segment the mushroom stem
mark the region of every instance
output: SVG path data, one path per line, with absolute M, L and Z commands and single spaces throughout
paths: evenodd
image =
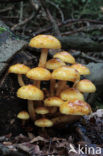
M 73 85 L 73 88 L 75 88 L 77 83 L 80 81 L 78 80 L 76 80 Z
M 26 120 L 22 120 L 22 126 L 24 126 L 26 122 Z
M 36 81 L 35 85 L 40 89 L 40 81 L 38 81 L 40 80 Z
M 30 116 L 32 120 L 35 120 L 35 114 L 34 105 L 33 101 L 29 100 L 28 101 L 28 111 Z
M 47 58 L 48 53 L 48 49 L 44 48 L 43 48 L 41 52 L 41 54 L 38 66 L 41 67 L 45 67 L 45 65 Z
M 22 76 L 21 74 L 18 74 L 18 82 L 21 87 L 25 85 L 23 81 Z
M 56 80 L 52 79 L 50 81 L 50 95 L 51 97 L 54 96 L 55 83 L 55 81 Z
M 60 84 L 57 89 L 56 96 L 59 96 L 60 93 L 66 84 L 66 81 L 64 81 L 60 80 L 61 83 L 58 84 Z
M 66 115 L 62 116 L 56 117 L 52 119 L 53 124 L 56 125 L 62 123 L 67 123 L 65 122 L 71 123 L 79 119 L 80 119 L 81 116 L 79 115 Z

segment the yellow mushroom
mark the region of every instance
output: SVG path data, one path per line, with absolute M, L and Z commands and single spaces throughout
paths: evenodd
M 22 124 L 24 127 L 26 120 L 28 120 L 30 118 L 29 113 L 25 111 L 22 111 L 17 114 L 17 118 L 21 119 L 22 120 Z
M 61 67 L 60 67 L 56 69 L 52 72 L 52 78 L 54 79 L 61 80 L 61 85 L 60 85 L 58 89 L 57 87 L 57 94 L 56 95 L 58 96 L 65 85 L 67 80 L 68 81 L 75 82 L 75 81 L 80 80 L 80 76 L 78 72 L 78 71 L 73 68 L 71 68 L 68 66 L 63 66 Z
M 24 86 L 25 85 L 22 79 L 22 74 L 26 74 L 30 69 L 29 67 L 23 64 L 17 64 L 10 66 L 8 70 L 9 74 L 10 73 L 18 74 L 18 82 L 20 86 Z
M 36 125 L 36 126 L 44 128 L 47 127 L 52 127 L 53 126 L 53 122 L 51 120 L 44 118 L 42 118 L 37 120 L 33 123 Z
M 31 69 L 26 75 L 27 77 L 33 80 L 36 80 L 37 81 L 36 84 L 37 87 L 40 88 L 40 81 L 42 80 L 47 81 L 51 79 L 51 73 L 46 69 L 42 67 L 38 67 Z
M 74 88 L 68 88 L 70 89 L 63 90 L 60 94 L 60 98 L 65 101 L 69 101 L 75 99 L 84 101 L 84 97 L 82 93 L 78 92 L 80 91 Z
M 32 47 L 38 48 L 42 48 L 41 54 L 38 66 L 43 67 L 45 67 L 45 65 L 47 58 L 48 53 L 48 49 L 60 49 L 61 48 L 61 44 L 58 39 L 57 40 L 54 36 L 50 35 L 39 35 L 35 37 L 33 37 L 30 41 L 29 46 Z
M 44 98 L 44 92 L 43 94 L 42 90 L 39 89 L 33 85 L 24 85 L 26 86 L 22 86 L 22 87 L 18 89 L 17 93 L 17 97 L 21 98 L 22 99 L 27 99 L 28 101 L 28 111 L 30 115 L 31 119 L 33 119 L 34 121 L 35 117 L 35 112 L 34 107 L 33 100 L 37 101 L 45 99 Z
M 82 79 L 84 80 L 80 80 L 76 85 L 75 88 L 77 88 L 80 92 L 87 93 L 92 93 L 96 91 L 96 87 L 95 86 L 91 81 L 87 79 Z
M 91 113 L 92 111 L 90 105 L 84 101 L 78 100 L 74 100 L 76 99 L 72 100 L 71 100 L 63 103 L 60 107 L 60 111 L 62 114 L 71 115 L 87 115 Z
M 64 62 L 72 64 L 75 64 L 75 58 L 69 53 L 65 51 L 61 51 L 63 52 L 59 52 L 54 55 L 53 58 L 58 58 Z

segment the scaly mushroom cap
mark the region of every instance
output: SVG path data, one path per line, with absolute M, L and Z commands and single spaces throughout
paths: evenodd
M 53 106 L 60 107 L 61 104 L 63 104 L 63 100 L 58 97 L 50 97 L 44 100 L 44 105 L 47 106 L 52 107 Z
M 53 126 L 53 122 L 51 120 L 44 118 L 40 119 L 39 119 L 34 122 L 35 125 L 39 127 L 52 127 Z
M 87 115 L 91 113 L 91 108 L 89 104 L 83 101 L 79 100 L 70 100 L 72 101 L 67 102 L 69 101 L 63 103 L 60 107 L 60 112 L 64 114 L 69 115 L 69 114 L 72 115 Z
M 16 64 L 11 66 L 10 65 L 8 72 L 10 73 L 21 74 L 25 74 L 31 69 L 29 67 L 23 64 Z
M 71 69 L 72 68 L 76 69 L 79 73 L 81 75 L 89 75 L 90 73 L 89 67 L 88 69 L 87 67 L 83 65 L 78 63 L 79 64 L 75 64 L 71 65 Z
M 47 108 L 43 107 L 39 107 L 35 109 L 35 112 L 38 114 L 44 115 L 49 113 L 49 110 Z
M 20 99 L 34 100 L 43 100 L 44 96 L 44 95 L 43 91 L 42 91 L 33 85 L 24 85 L 26 86 L 22 86 L 22 87 L 18 89 L 17 93 L 17 97 L 22 98 Z
M 51 73 L 46 69 L 42 67 L 38 67 L 31 69 L 26 75 L 27 77 L 33 80 L 50 80 L 51 78 Z
M 75 81 L 80 79 L 80 75 L 79 75 L 78 71 L 73 68 L 71 68 L 68 66 L 62 66 L 64 67 L 60 67 L 56 69 L 52 72 L 52 79 L 62 80 L 66 81 L 70 81 L 75 82 Z
M 63 90 L 60 95 L 61 99 L 64 100 L 69 101 L 75 99 L 79 100 L 84 101 L 84 97 L 83 94 L 81 94 L 78 90 L 73 88 L 68 88 L 70 89 Z
M 74 64 L 75 62 L 75 58 L 69 53 L 65 51 L 63 51 L 58 53 L 57 53 L 52 57 L 57 58 L 58 58 L 62 60 L 62 61 L 67 63 Z
M 81 92 L 87 93 L 91 93 L 96 91 L 96 87 L 95 86 L 91 81 L 87 79 L 82 79 L 84 80 L 81 80 L 77 83 L 75 88 L 76 88 Z
M 41 48 L 56 49 L 60 49 L 61 48 L 61 44 L 60 41 L 53 36 L 51 35 L 39 35 L 37 36 L 32 38 L 30 41 L 29 45 L 30 47 Z
M 28 120 L 30 118 L 29 113 L 25 111 L 22 111 L 17 114 L 17 118 L 24 120 Z
M 47 61 L 46 64 L 46 68 L 51 69 L 49 70 L 53 70 L 62 66 L 66 65 L 64 62 L 59 59 L 51 59 Z

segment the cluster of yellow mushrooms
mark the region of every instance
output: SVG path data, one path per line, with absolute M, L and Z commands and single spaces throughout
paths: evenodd
M 48 51 L 50 49 L 61 49 L 61 45 L 60 41 L 53 36 L 49 35 L 39 35 L 33 38 L 32 38 L 29 44 L 30 47 L 37 48 L 42 48 L 41 50 L 41 54 L 38 66 L 34 68 L 31 69 L 27 66 L 23 64 L 17 64 L 10 66 L 8 72 L 11 73 L 18 74 L 18 82 L 20 86 L 20 87 L 17 91 L 17 97 L 19 98 L 28 100 L 28 112 L 24 111 L 19 112 L 16 116 L 20 119 L 22 119 L 23 123 L 30 118 L 33 120 L 35 125 L 39 127 L 50 127 L 57 124 L 74 121 L 81 117 L 79 116 L 87 115 L 91 113 L 91 108 L 89 104 L 85 102 L 84 96 L 83 93 L 91 93 L 96 91 L 96 87 L 95 86 L 91 81 L 86 79 L 80 80 L 80 75 L 86 75 L 90 74 L 90 70 L 85 66 L 81 64 L 76 62 L 74 57 L 69 53 L 65 51 L 61 51 L 56 53 L 53 57 L 54 58 L 47 61 Z M 22 74 L 24 74 L 27 78 L 31 79 L 35 83 L 31 84 L 25 85 L 22 78 Z M 48 89 L 45 88 L 41 88 L 41 81 L 50 81 L 50 88 Z M 66 83 L 69 82 L 73 82 L 73 84 L 72 88 Z

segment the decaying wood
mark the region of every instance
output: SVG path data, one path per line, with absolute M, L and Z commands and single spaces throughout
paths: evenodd
M 89 51 L 95 52 L 99 52 L 103 51 L 103 42 L 95 41 L 93 39 L 86 37 L 88 36 L 83 36 L 75 35 L 74 36 L 62 37 L 56 37 L 61 41 L 62 45 L 62 48 L 65 49 L 74 49 L 79 50 L 85 52 L 89 52 L 87 51 L 91 52 Z

